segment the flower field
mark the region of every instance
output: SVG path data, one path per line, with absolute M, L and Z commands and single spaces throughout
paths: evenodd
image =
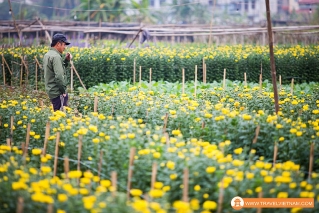
M 223 77 L 224 69 L 227 69 L 227 79 L 232 80 L 244 80 L 244 73 L 246 73 L 248 82 L 258 82 L 261 72 L 264 80 L 271 80 L 270 67 L 269 50 L 268 46 L 239 45 L 229 46 L 230 45 L 206 47 L 190 45 L 169 47 L 165 46 L 152 46 L 148 48 L 138 48 L 134 49 L 124 48 L 118 48 L 111 44 L 106 47 L 98 47 L 86 48 L 72 47 L 68 48 L 74 57 L 74 65 L 77 69 L 86 87 L 91 87 L 99 83 L 109 83 L 113 81 L 129 81 L 133 84 L 133 71 L 135 67 L 135 82 L 137 82 L 139 77 L 139 70 L 141 66 L 141 79 L 145 81 L 149 81 L 149 70 L 152 69 L 152 80 L 156 81 L 181 82 L 181 73 L 183 68 L 185 71 L 185 81 L 194 81 L 195 66 L 198 66 L 198 79 L 203 79 L 203 70 L 206 70 L 206 82 L 220 81 Z M 274 49 L 277 76 L 281 75 L 283 83 L 289 83 L 293 77 L 297 82 L 319 82 L 319 78 L 317 74 L 319 71 L 319 49 L 318 45 L 306 46 L 297 45 L 295 46 L 275 46 Z M 41 65 L 42 63 L 42 58 L 49 47 L 30 47 L 26 48 L 13 48 L 0 50 L 0 55 L 2 54 L 11 69 L 16 71 L 11 74 L 8 68 L 5 66 L 0 67 L 1 70 L 5 70 L 6 80 L 7 84 L 12 85 L 20 85 L 19 83 L 29 84 L 34 85 L 35 78 L 41 83 L 41 69 L 38 67 L 38 74 L 34 73 L 36 69 L 35 56 Z M 75 88 L 81 85 L 77 78 L 75 78 Z M 21 57 L 25 59 L 25 63 L 21 63 Z M 0 76 L 3 80 L 3 71 Z M 24 75 L 21 77 L 21 69 Z
M 277 116 L 274 112 L 272 85 L 265 80 L 262 85 L 251 83 L 245 84 L 240 81 L 226 81 L 225 86 L 218 82 L 194 85 L 191 81 L 185 84 L 160 81 L 151 83 L 143 81 L 133 85 L 128 82 L 112 82 L 108 84 L 100 84 L 78 94 L 70 94 L 70 104 L 64 112 L 52 112 L 45 95 L 39 92 L 21 91 L 7 87 L 0 87 L 0 193 L 0 212 L 8 213 L 15 212 L 84 212 L 152 212 L 156 213 L 171 212 L 185 213 L 232 212 L 256 212 L 256 209 L 233 210 L 229 203 L 234 196 L 250 198 L 262 197 L 269 198 L 315 198 L 315 209 L 275 209 L 278 212 L 319 212 L 319 190 L 319 87 L 318 83 L 296 84 L 292 90 L 289 85 L 282 85 L 279 94 L 280 111 Z M 274 209 L 264 209 L 261 212 L 273 212 Z

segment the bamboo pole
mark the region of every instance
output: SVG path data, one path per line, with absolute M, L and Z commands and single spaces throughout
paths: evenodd
M 12 145 L 13 143 L 13 134 L 14 122 L 14 118 L 12 115 L 10 118 L 10 141 Z
M 72 87 L 74 87 L 73 84 L 73 80 L 74 76 L 73 78 L 74 73 L 72 72 L 74 72 L 72 67 L 71 66 L 70 73 L 70 89 L 72 94 L 74 88 Z
M 260 90 L 261 92 L 262 90 L 262 73 L 261 73 L 259 78 Z
M 197 65 L 195 65 L 195 78 L 194 82 L 195 80 L 194 85 L 194 97 L 196 100 L 197 88 Z
M 152 68 L 150 68 L 149 75 L 149 89 L 151 89 L 152 85 Z
M 157 168 L 157 164 L 155 161 L 152 165 L 152 169 L 151 182 L 151 189 L 154 189 L 155 181 L 156 183 Z
M 24 200 L 23 197 L 18 197 L 17 205 L 16 212 L 17 213 L 23 213 L 24 204 Z
M 23 71 L 23 65 L 21 61 L 20 67 L 21 65 L 20 72 L 20 87 L 22 87 L 22 83 Z
M 42 67 L 38 60 L 36 56 L 34 56 L 34 58 L 36 62 L 36 64 L 40 67 L 38 68 L 42 69 Z
M 293 95 L 294 85 L 294 78 L 292 78 L 291 81 L 291 95 Z
M 164 135 L 166 139 L 166 146 L 169 147 L 170 145 L 170 140 L 169 135 L 166 131 L 164 134 Z
M 37 78 L 38 70 L 38 66 L 39 65 L 35 64 L 36 65 L 35 74 L 35 90 L 37 90 L 37 80 L 38 76 Z
M 276 72 L 274 55 L 273 46 L 272 28 L 271 24 L 270 9 L 269 0 L 265 0 L 266 4 L 267 22 L 267 27 L 269 39 L 269 45 L 270 59 L 271 71 L 272 79 L 275 104 L 275 110 L 276 114 L 278 114 L 279 108 L 279 104 L 277 87 L 276 76 Z
M 309 167 L 308 178 L 310 181 L 312 173 L 313 169 L 314 155 L 314 146 L 315 146 L 314 142 L 312 142 L 310 148 L 310 152 L 309 163 Z
M 281 75 L 279 75 L 279 79 L 280 91 L 282 88 L 282 82 Z
M 204 64 L 204 84 L 206 84 L 206 72 L 207 74 L 206 70 L 207 66 L 206 68 L 206 64 Z
M 182 72 L 182 94 L 186 93 L 185 92 L 185 71 L 183 67 Z
M 188 197 L 188 189 L 189 185 L 188 187 L 189 177 L 189 170 L 186 168 L 185 167 L 183 174 L 183 200 L 184 202 L 188 202 L 189 198 Z
M 65 179 L 70 179 L 68 178 L 69 168 L 69 158 L 68 157 L 64 157 L 64 169 Z
M 4 62 L 4 58 L 2 55 L 2 64 L 3 78 L 3 84 L 5 87 L 6 84 L 6 80 L 5 72 L 5 68 L 4 64 L 5 66 Z
M 12 143 L 11 145 L 11 141 L 10 138 L 7 138 L 6 141 L 7 146 L 11 147 Z
M 55 153 L 54 164 L 54 168 L 53 177 L 55 177 L 57 173 L 58 156 L 59 146 L 60 136 L 60 132 L 57 132 L 56 135 L 56 140 Z
M 205 58 L 204 57 L 202 61 L 202 65 L 203 79 L 203 83 L 205 83 Z
M 223 81 L 223 88 L 225 91 L 226 87 L 226 68 L 224 68 Z
M 247 86 L 247 80 L 246 71 L 244 74 L 244 86 Z
M 98 106 L 98 98 L 99 97 L 95 96 L 94 101 L 94 112 L 97 112 Z
M 77 161 L 78 159 L 77 164 L 77 170 L 80 171 L 80 164 L 81 156 L 82 142 L 82 135 L 79 135 L 78 148 L 78 152 Z
M 44 142 L 43 155 L 46 155 L 46 150 L 49 136 L 50 132 L 50 122 L 47 122 L 46 124 L 45 137 Z
M 139 86 L 141 86 L 141 82 L 142 76 L 141 77 L 142 73 L 142 68 L 140 65 L 139 70 Z
M 276 143 L 275 141 L 274 147 L 273 162 L 273 166 L 275 166 L 277 157 L 278 149 L 277 141 Z
M 49 205 L 48 203 L 47 209 L 47 213 L 53 213 L 53 205 L 51 202 Z
M 168 113 L 166 113 L 164 119 L 163 133 L 167 131 L 166 130 L 168 119 Z
M 261 199 L 263 197 L 263 193 L 261 190 L 258 194 L 258 198 Z M 257 208 L 257 209 L 256 213 L 262 213 L 262 208 Z
M 221 213 L 222 211 L 222 207 L 224 196 L 224 177 L 221 181 L 220 187 L 219 190 L 218 204 L 218 208 L 217 213 Z
M 113 190 L 112 192 L 112 196 L 115 197 L 117 189 L 117 173 L 118 172 L 115 171 L 111 172 L 111 181 Z
M 98 172 L 98 177 L 102 176 L 101 175 L 102 166 L 103 160 L 103 150 L 100 150 L 100 155 L 99 159 L 100 157 L 99 161 Z
M 255 136 L 253 140 L 253 144 L 255 144 L 257 141 L 260 130 L 260 126 L 259 124 L 256 128 L 255 132 Z
M 11 76 L 13 75 L 13 73 L 10 68 L 10 67 L 5 59 L 4 55 L 2 53 L 2 59 L 9 71 Z
M 21 60 L 21 64 L 25 67 L 26 75 L 26 85 L 28 81 L 28 77 L 29 73 L 28 67 L 23 57 L 21 56 L 20 55 Z
M 136 60 L 134 57 L 133 70 L 133 84 L 135 84 L 136 72 Z
M 25 149 L 23 150 L 24 156 L 24 158 L 27 154 L 29 145 L 30 137 L 30 133 L 31 125 L 29 122 L 27 126 L 26 140 L 25 145 Z
M 85 90 L 87 90 L 80 77 L 74 65 L 72 59 L 70 62 L 71 66 L 73 69 L 75 73 L 79 79 L 80 82 L 82 86 Z
M 130 149 L 129 164 L 128 178 L 127 187 L 127 199 L 131 198 L 130 197 L 131 181 L 133 173 L 133 169 L 134 159 L 136 149 L 137 148 L 133 147 Z

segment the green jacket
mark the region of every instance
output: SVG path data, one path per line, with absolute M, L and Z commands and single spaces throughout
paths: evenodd
M 68 62 L 65 58 L 64 62 L 62 59 L 62 54 L 55 49 L 56 48 L 51 47 L 49 51 L 44 55 L 43 62 L 45 85 L 46 92 L 48 95 L 50 99 L 52 99 L 66 93 L 67 83 L 67 78 L 66 67 L 68 66 Z

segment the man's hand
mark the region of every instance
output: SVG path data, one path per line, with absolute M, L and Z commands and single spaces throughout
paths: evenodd
M 65 59 L 69 61 L 71 61 L 72 57 L 71 53 L 67 52 L 69 53 L 66 53 Z
M 66 97 L 66 94 L 63 94 L 63 97 Z

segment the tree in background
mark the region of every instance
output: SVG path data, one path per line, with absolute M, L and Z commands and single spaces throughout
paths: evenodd
M 318 25 L 319 23 L 319 4 L 314 12 L 313 10 L 313 16 L 311 20 L 311 24 Z
M 172 23 L 185 24 L 203 24 L 210 23 L 211 17 L 209 10 L 209 6 L 208 8 L 207 5 L 200 4 L 199 2 L 194 2 L 190 0 L 174 0 L 173 3 L 171 12 L 170 16 L 172 17 L 171 21 Z
M 121 17 L 125 8 L 124 9 L 125 1 L 123 0 L 81 0 L 81 3 L 72 11 L 77 14 L 76 15 L 79 20 L 84 21 L 94 21 L 99 22 L 100 20 L 103 22 L 119 22 L 121 21 Z
M 149 0 L 142 0 L 138 1 L 134 0 L 131 0 L 130 4 L 127 6 L 131 9 L 126 10 L 125 16 L 124 16 L 122 20 L 126 22 L 130 22 L 147 23 L 156 23 L 158 20 L 158 12 L 150 8 Z

